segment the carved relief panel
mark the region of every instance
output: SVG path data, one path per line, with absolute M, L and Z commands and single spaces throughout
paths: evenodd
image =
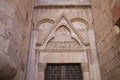
M 37 41 L 38 41 L 39 44 L 43 44 L 45 40 L 47 37 L 47 35 L 50 30 L 53 26 L 54 21 L 46 19 L 47 20 L 40 21 L 42 22 L 38 24 L 38 30 L 39 28 L 38 35 L 39 36 Z
M 75 28 L 85 41 L 89 42 L 88 35 L 89 26 L 87 22 L 81 19 L 77 18 L 70 21 L 72 22 L 72 23 Z
M 86 37 L 85 35 L 89 35 L 87 33 L 87 25 L 86 27 L 85 23 L 81 22 L 73 22 L 73 23 L 67 19 L 67 17 L 63 14 L 62 14 L 57 21 L 54 22 L 54 21 L 51 20 L 51 23 L 49 22 L 46 21 L 46 22 L 40 24 L 40 26 L 38 26 L 38 30 L 39 32 L 37 44 L 37 45 L 42 47 L 39 49 L 57 49 L 61 50 L 66 49 L 86 49 L 85 46 L 85 45 L 89 44 L 83 39 L 86 39 L 82 36 L 80 35 L 83 34 L 84 31 L 84 35 Z M 53 22 L 53 25 L 52 23 Z
M 57 29 L 55 34 L 55 38 L 49 41 L 46 47 L 49 49 L 80 49 L 80 45 L 76 40 L 71 37 L 71 34 L 68 28 L 67 28 L 63 25 L 61 26 Z

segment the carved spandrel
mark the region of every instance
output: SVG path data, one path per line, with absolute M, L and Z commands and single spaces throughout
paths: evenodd
M 42 23 L 39 28 L 38 38 L 38 42 L 39 44 L 43 44 L 43 43 L 47 37 L 49 31 L 52 27 L 52 24 L 48 22 L 44 22 L 46 23 Z M 43 35 L 44 35 L 44 36 L 43 37 Z
M 89 41 L 88 38 L 88 30 L 89 26 L 88 26 L 86 21 L 84 20 L 82 20 L 78 18 L 79 19 L 76 19 L 72 20 L 72 23 L 76 30 L 77 32 L 78 30 L 79 35 L 81 35 L 83 39 L 87 42 Z

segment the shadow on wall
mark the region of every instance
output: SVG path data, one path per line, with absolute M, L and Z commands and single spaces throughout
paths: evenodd
M 14 79 L 12 78 L 16 75 L 17 71 L 17 66 L 16 65 L 10 57 L 5 54 L 4 54 L 0 52 L 0 80 L 9 80 Z

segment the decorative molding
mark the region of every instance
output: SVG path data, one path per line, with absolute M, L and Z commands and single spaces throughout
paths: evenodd
M 53 41 L 51 41 L 47 44 L 46 48 L 49 49 L 81 49 L 80 45 L 78 45 L 80 44 L 75 41 L 68 41 L 70 42 L 66 41 L 62 42 L 63 41 L 55 41 L 57 42 Z
M 77 21 L 82 22 L 86 25 L 87 29 L 90 29 L 90 26 L 87 20 L 80 18 L 76 18 L 69 21 L 73 22 L 71 23 L 75 22 L 79 22 Z
M 84 52 L 88 49 L 48 49 L 44 48 L 46 49 L 41 49 L 37 48 L 36 51 L 45 52 Z
M 50 24 L 54 24 L 55 21 L 51 19 L 46 19 L 48 18 L 44 19 L 43 19 L 39 21 L 36 25 L 35 29 L 38 29 L 41 24 L 47 22 L 52 23 Z
M 71 23 L 66 17 L 65 14 L 62 14 L 56 21 L 53 26 L 50 30 L 50 32 L 48 32 L 47 36 L 48 36 L 46 40 L 44 42 L 44 46 L 43 47 L 45 48 L 47 44 L 48 44 L 50 40 L 56 37 L 55 32 L 56 34 L 56 31 L 59 27 L 64 26 L 69 29 L 71 37 L 72 38 L 76 39 L 79 43 L 80 44 L 82 44 L 86 46 L 90 45 L 89 42 L 84 42 L 83 38 L 82 37 L 77 31 L 73 25 Z M 37 45 L 39 46 L 39 42 Z

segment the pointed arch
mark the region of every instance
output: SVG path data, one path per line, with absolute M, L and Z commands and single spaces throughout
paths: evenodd
M 53 30 L 54 34 L 55 35 L 51 36 L 50 37 L 47 41 L 45 47 L 48 49 L 61 49 L 59 50 L 64 49 L 81 49 L 83 45 L 81 42 L 82 41 L 80 41 L 71 35 L 72 34 L 72 30 L 67 26 L 63 25 L 57 25 L 59 26 L 55 26 L 57 27 Z
M 44 43 L 45 41 L 44 48 L 50 40 L 54 38 L 55 38 L 56 34 L 55 36 L 56 33 L 55 33 L 58 28 L 62 26 L 64 26 L 70 30 L 70 35 L 72 39 L 75 39 L 78 43 L 86 46 L 87 45 L 89 45 L 89 43 L 85 42 L 84 41 L 81 35 L 79 35 L 79 34 L 75 28 L 63 13 L 57 20 L 54 24 L 50 31 L 48 36 L 46 40 L 45 39 Z M 62 22 L 62 20 L 63 20 L 63 21 Z

